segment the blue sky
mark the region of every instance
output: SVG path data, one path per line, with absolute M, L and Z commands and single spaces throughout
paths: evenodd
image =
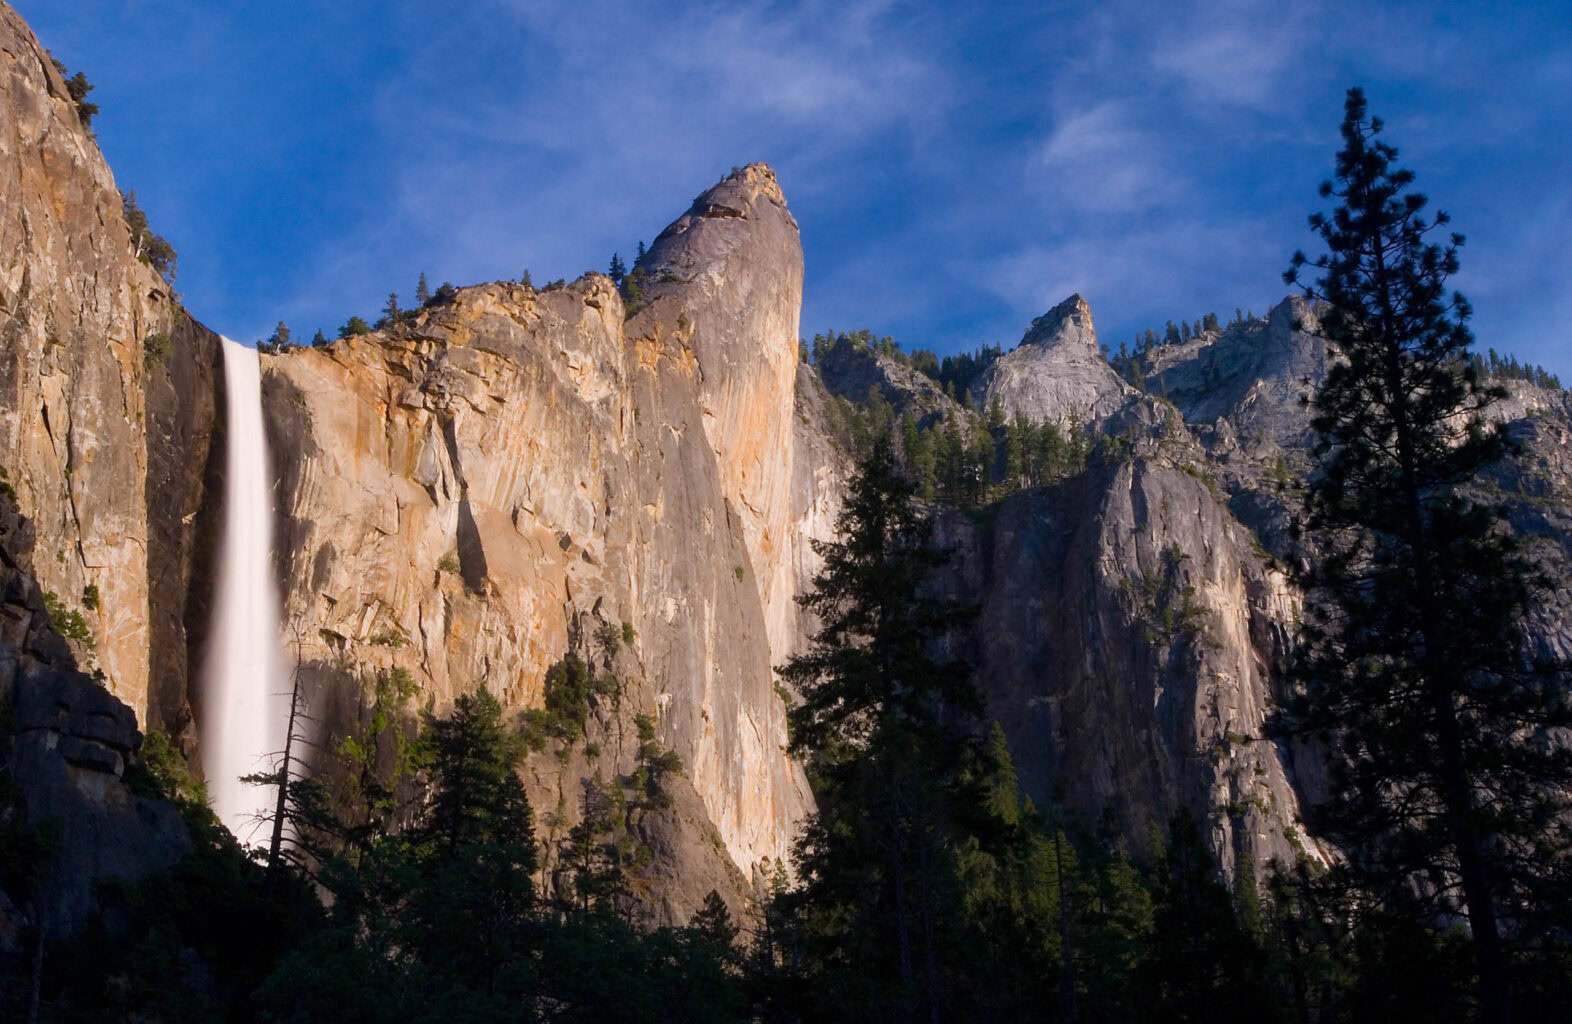
M 536 282 L 604 268 L 613 249 L 629 256 L 730 167 L 761 159 L 774 165 L 802 230 L 807 269 L 802 333 L 864 326 L 943 353 L 985 342 L 1014 345 L 1030 320 L 1075 290 L 1088 296 L 1103 340 L 1113 345 L 1165 320 L 1264 309 L 1285 294 L 1279 276 L 1294 248 L 1314 249 L 1305 221 L 1334 159 L 1344 89 L 1361 83 L 1422 187 L 1469 238 L 1456 284 L 1474 301 L 1479 341 L 1572 376 L 1572 26 L 1566 3 L 1092 3 L 910 4 L 856 0 L 787 4 L 484 0 L 431 3 L 151 0 L 12 0 L 55 54 L 96 83 L 98 137 L 122 188 L 135 188 L 153 223 L 181 252 L 179 288 L 192 311 L 215 329 L 249 341 L 285 319 L 298 335 L 376 313 L 391 289 L 409 301 L 418 274 L 462 284 L 532 273 Z

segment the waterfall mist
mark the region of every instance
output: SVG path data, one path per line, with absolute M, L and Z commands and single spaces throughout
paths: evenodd
M 271 556 L 274 509 L 262 412 L 259 357 L 256 350 L 225 338 L 222 343 L 227 401 L 227 452 L 224 508 L 212 618 L 203 676 L 200 735 L 204 772 L 213 807 L 221 821 L 245 843 L 260 837 L 262 815 L 270 812 L 275 795 L 273 789 L 239 782 L 242 775 L 272 770 L 275 754 L 283 748 L 289 700 L 279 641 L 279 613 Z

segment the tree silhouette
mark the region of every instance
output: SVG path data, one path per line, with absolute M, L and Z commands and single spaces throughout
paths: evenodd
M 1398 151 L 1377 139 L 1383 124 L 1368 115 L 1362 91 L 1348 92 L 1335 178 L 1320 190 L 1341 205 L 1309 220 L 1328 252 L 1314 261 L 1297 252 L 1284 279 L 1293 284 L 1306 265 L 1321 272 L 1305 294 L 1317 301 L 1321 332 L 1339 354 L 1314 401 L 1318 471 L 1308 482 L 1306 526 L 1321 555 L 1299 576 L 1306 593 L 1306 624 L 1295 693 L 1272 722 L 1274 731 L 1325 741 L 1333 756 L 1333 791 L 1310 822 L 1348 851 L 1342 872 L 1378 907 L 1404 906 L 1438 921 L 1460 906 L 1467 914 L 1485 1019 L 1506 1022 L 1513 1014 L 1507 942 L 1529 937 L 1547 905 L 1545 886 L 1565 866 L 1569 839 L 1564 795 L 1572 781 L 1572 752 L 1543 741 L 1544 730 L 1571 725 L 1566 666 L 1535 658 L 1524 621 L 1548 580 L 1501 524 L 1502 509 L 1472 497 L 1469 486 L 1511 449 L 1500 427 L 1484 417 L 1500 390 L 1480 384 L 1469 362 L 1468 303 L 1444 285 L 1458 267 L 1459 234 L 1442 245 L 1430 240 L 1449 221 L 1444 213 L 1425 219 L 1426 198 L 1410 189 L 1413 173 L 1392 166 Z

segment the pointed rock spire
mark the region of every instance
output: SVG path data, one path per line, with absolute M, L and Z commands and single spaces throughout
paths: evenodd
M 1076 292 L 1045 314 L 1035 319 L 1023 338 L 1021 344 L 1066 350 L 1066 354 L 1082 354 L 1100 358 L 1100 354 L 1091 310 L 1085 299 Z
M 1082 296 L 1075 293 L 1032 322 L 1018 347 L 1000 358 L 982 375 L 981 384 L 987 406 L 998 400 L 1009 418 L 1020 412 L 1033 421 L 1063 423 L 1073 418 L 1083 424 L 1099 422 L 1123 407 L 1136 392 L 1121 380 L 1100 353 L 1090 307 Z

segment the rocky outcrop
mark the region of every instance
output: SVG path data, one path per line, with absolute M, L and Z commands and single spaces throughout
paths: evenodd
M 1153 364 L 1147 375 L 1148 390 L 1164 395 L 1178 407 L 1187 423 L 1210 426 L 1224 420 L 1229 440 L 1225 448 L 1236 448 L 1253 458 L 1276 455 L 1280 450 L 1307 446 L 1311 413 L 1306 402 L 1324 377 L 1331 361 L 1326 343 L 1317 333 L 1319 323 L 1311 303 L 1294 295 L 1271 309 L 1265 319 L 1244 320 L 1183 346 L 1160 346 L 1152 351 Z
M 623 821 L 648 860 L 635 885 L 649 922 L 683 922 L 713 887 L 739 907 L 757 862 L 785 856 L 811 800 L 802 772 L 784 756 L 785 717 L 772 672 L 815 628 L 793 598 L 810 588 L 851 472 L 835 407 L 874 394 L 927 425 L 957 410 L 929 377 L 872 349 L 836 345 L 817 369 L 799 363 L 798 326 L 803 268 L 797 229 L 772 170 L 755 164 L 726 176 L 658 237 L 643 261 L 636 309 L 600 274 L 541 291 L 508 281 L 472 287 L 379 333 L 264 358 L 263 393 L 278 482 L 277 558 L 286 637 L 323 729 L 339 728 L 361 711 L 362 687 L 380 671 L 408 670 L 435 707 L 484 685 L 516 715 L 542 706 L 547 669 L 569 652 L 592 664 L 602 685 L 580 731 L 531 757 L 525 773 L 552 875 L 551 851 L 602 787 L 626 792 L 644 757 L 641 715 L 685 768 Z M 1295 829 L 1299 797 L 1321 785 L 1317 758 L 1258 738 L 1296 618 L 1295 598 L 1271 557 L 1288 555 L 1293 479 L 1306 470 L 1307 395 L 1331 364 L 1308 304 L 1291 298 L 1267 315 L 1152 353 L 1146 396 L 1125 384 L 1101 356 L 1088 304 L 1074 295 L 1043 316 L 971 385 L 984 403 L 1037 421 L 1081 423 L 1102 436 L 1090 471 L 965 514 L 941 512 L 941 539 L 957 552 L 946 586 L 980 606 L 973 642 L 990 713 L 1005 726 L 1027 794 L 1116 822 L 1139 847 L 1149 825 L 1184 807 L 1204 818 L 1227 870 L 1315 847 Z M 174 306 L 164 282 L 134 256 L 113 180 L 46 55 L 16 14 L 0 2 L 0 379 L 0 460 L 26 521 L 0 502 L 0 684 L 19 730 L 11 754 L 28 819 L 56 822 L 66 835 L 51 914 L 79 921 L 92 879 L 155 871 L 183 848 L 167 808 L 136 799 L 122 779 L 140 741 L 132 711 L 194 752 L 192 667 L 202 664 L 212 545 L 222 515 L 223 409 L 217 338 Z M 1572 412 L 1566 394 L 1515 385 L 1498 409 L 1526 457 L 1496 474 L 1514 529 L 1572 552 Z M 1538 630 L 1547 651 L 1572 654 L 1572 597 L 1562 591 Z M 50 626 L 45 591 L 74 638 Z
M 975 387 L 982 395 L 985 409 L 999 401 L 1007 418 L 1022 414 L 1034 422 L 1065 423 L 1073 419 L 1083 425 L 1097 425 L 1123 407 L 1136 393 L 1116 375 L 1099 350 L 1090 308 L 1081 296 L 1073 295 L 1033 322 L 1018 347 L 1000 357 L 984 371 Z
M 89 131 L 80 122 L 64 83 L 24 21 L 8 6 L 0 2 L 0 248 L 0 433 L 0 465 L 6 467 L 23 513 L 34 523 L 41 555 L 36 567 L 40 584 L 83 615 L 91 643 L 74 641 L 84 664 L 102 671 L 109 687 L 139 713 L 145 710 L 148 685 L 149 622 L 144 375 L 145 342 L 150 335 L 167 334 L 176 314 L 165 283 L 134 255 L 115 183 Z
M 28 866 L 36 879 L 33 893 L 0 894 L 0 949 L 9 948 L 23 914 L 52 937 L 73 933 L 94 909 L 94 884 L 109 877 L 135 882 L 174 863 L 189 850 L 189 837 L 173 806 L 135 795 L 124 779 L 143 741 L 132 709 L 78 669 L 69 646 L 56 629 L 32 572 L 33 529 L 8 496 L 0 496 L 0 724 L 0 790 L 16 802 L 12 807 L 0 802 L 0 823 L 17 814 L 22 828 L 42 838 L 46 845 L 38 864 Z
M 857 341 L 846 340 L 831 344 L 824 349 L 814 367 L 825 388 L 832 394 L 856 403 L 866 403 L 876 395 L 898 414 L 910 413 L 919 428 L 926 429 L 953 414 L 957 407 L 932 378 L 912 367 Z

